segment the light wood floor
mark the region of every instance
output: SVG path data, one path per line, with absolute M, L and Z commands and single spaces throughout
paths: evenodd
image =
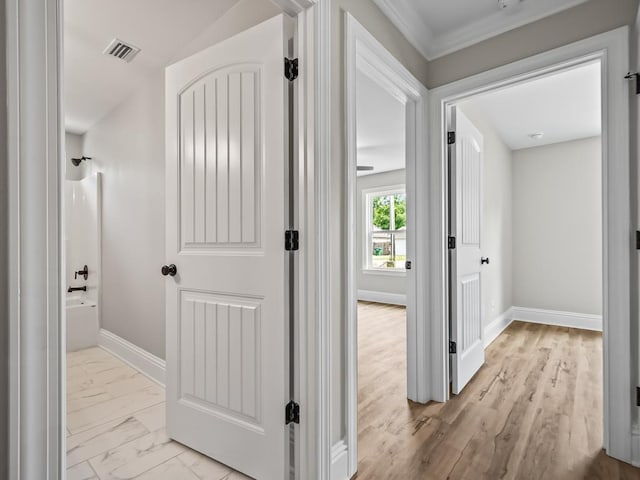
M 358 309 L 359 409 L 359 465 L 358 480 L 374 479 L 430 479 L 515 480 L 640 479 L 640 470 L 607 457 L 602 450 L 602 339 L 599 333 L 580 330 L 515 322 L 486 350 L 486 363 L 461 394 L 445 404 L 418 405 L 406 400 L 405 308 L 361 302 Z
M 248 478 L 169 439 L 165 432 L 165 390 L 99 347 L 67 354 L 67 480 L 117 480 L 128 479 L 151 480 L 239 480 Z

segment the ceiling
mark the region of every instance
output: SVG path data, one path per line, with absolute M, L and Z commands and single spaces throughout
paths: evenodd
M 177 53 L 232 7 L 239 0 L 65 0 L 64 9 L 64 70 L 65 126 L 67 131 L 82 134 L 123 101 L 159 69 L 169 64 Z M 130 64 L 102 53 L 114 37 L 142 49 Z
M 601 135 L 601 76 L 600 63 L 591 63 L 571 70 L 475 97 L 459 104 L 463 111 L 482 116 L 491 124 L 507 146 L 514 150 L 539 146 Z M 539 140 L 534 140 L 528 135 L 542 131 L 545 135 Z
M 373 0 L 415 47 L 429 60 L 434 59 L 486 39 L 582 3 L 588 0 L 504 0 L 511 5 L 503 9 L 499 8 L 497 0 Z
M 405 168 L 405 108 L 403 104 L 377 83 L 359 70 L 356 79 L 357 165 L 362 166 L 374 166 L 373 171 L 359 171 L 358 176 L 374 174 Z

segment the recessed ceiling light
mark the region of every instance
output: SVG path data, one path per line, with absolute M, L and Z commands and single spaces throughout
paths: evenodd
M 533 140 L 537 141 L 542 139 L 544 135 L 544 132 L 538 132 L 530 134 L 529 133 L 529 137 Z

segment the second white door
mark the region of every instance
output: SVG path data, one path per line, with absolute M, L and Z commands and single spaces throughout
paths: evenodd
M 450 339 L 452 392 L 457 395 L 484 363 L 484 338 L 481 301 L 482 283 L 481 269 L 482 265 L 481 247 L 483 178 L 483 136 L 458 108 L 453 107 L 451 113 L 450 131 L 456 136 L 450 147 L 450 256 Z
M 283 68 L 289 19 L 280 15 L 166 69 L 167 211 L 167 265 L 163 271 L 167 276 L 167 431 L 171 438 L 259 480 L 283 480 L 288 473 L 287 454 L 289 439 L 284 412 L 289 396 L 287 277 L 283 236 L 288 209 L 286 153 L 287 137 L 286 121 L 287 85 Z

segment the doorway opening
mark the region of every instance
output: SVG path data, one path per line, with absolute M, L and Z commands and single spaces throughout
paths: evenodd
M 300 325 L 294 325 L 293 311 L 301 307 L 297 282 L 289 280 L 302 269 L 295 245 L 283 245 L 284 232 L 295 231 L 304 219 L 304 201 L 293 215 L 293 198 L 300 198 L 305 186 L 294 181 L 299 162 L 297 132 L 305 112 L 299 109 L 297 96 L 305 92 L 293 82 L 304 72 L 292 67 L 296 44 L 295 21 L 272 1 L 197 2 L 187 8 L 180 2 L 140 2 L 133 12 L 128 6 L 66 0 L 64 10 L 66 149 L 60 187 L 65 192 L 63 223 L 65 289 L 61 292 L 66 309 L 66 470 L 67 478 L 280 478 L 300 474 L 301 443 L 292 441 L 301 421 L 293 409 L 300 387 L 293 371 Z
M 418 339 L 424 334 L 424 325 L 420 321 L 423 302 L 416 294 L 422 256 L 420 230 L 425 220 L 416 215 L 416 203 L 422 200 L 423 192 L 416 188 L 425 167 L 423 160 L 425 152 L 423 137 L 426 90 L 384 47 L 349 14 L 345 14 L 347 45 L 346 101 L 347 105 L 347 245 L 348 259 L 346 267 L 347 307 L 346 449 L 349 454 L 344 466 L 344 475 L 376 470 L 375 445 L 381 438 L 377 425 L 394 423 L 398 411 L 410 411 L 413 403 L 427 401 L 423 342 Z
M 428 249 L 441 266 L 429 273 L 429 289 L 435 299 L 442 299 L 444 303 L 434 305 L 434 316 L 430 325 L 433 333 L 431 347 L 432 357 L 432 399 L 447 402 L 450 396 L 449 365 L 449 327 L 447 288 L 448 283 L 447 260 L 449 252 L 447 245 L 448 226 L 445 206 L 448 198 L 446 186 L 448 155 L 447 114 L 448 108 L 480 94 L 495 91 L 597 61 L 601 67 L 602 135 L 602 178 L 603 286 L 602 290 L 603 304 L 603 442 L 604 452 L 600 455 L 608 462 L 612 461 L 608 456 L 629 463 L 631 459 L 631 437 L 628 427 L 632 413 L 631 396 L 615 393 L 628 391 L 631 366 L 629 308 L 630 291 L 629 284 L 631 244 L 630 226 L 628 130 L 625 125 L 628 112 L 628 86 L 618 74 L 619 69 L 625 69 L 628 50 L 626 29 L 619 29 L 528 58 L 439 88 L 431 92 L 431 118 L 433 127 L 431 139 L 432 155 L 441 161 L 430 163 L 430 177 L 431 199 L 442 206 L 442 225 L 432 224 L 433 244 Z
M 539 77 L 469 97 L 447 105 L 449 211 L 449 335 L 451 402 L 463 404 L 470 415 L 481 419 L 489 437 L 511 436 L 504 446 L 526 445 L 519 459 L 512 458 L 509 470 L 524 476 L 531 463 L 544 464 L 548 477 L 587 476 L 603 459 L 603 275 L 602 78 L 601 61 L 591 60 Z M 501 462 L 492 460 L 484 471 L 490 479 Z M 546 430 L 548 438 L 541 443 L 540 437 Z
M 357 296 L 358 302 L 357 311 L 358 453 L 358 470 L 365 478 L 375 464 L 369 460 L 375 456 L 375 445 L 382 441 L 380 425 L 389 425 L 411 404 L 407 400 L 407 337 L 406 290 L 407 237 L 416 226 L 407 224 L 408 212 L 416 207 L 406 200 L 406 145 L 405 104 L 359 69 L 356 76 L 357 168 Z

